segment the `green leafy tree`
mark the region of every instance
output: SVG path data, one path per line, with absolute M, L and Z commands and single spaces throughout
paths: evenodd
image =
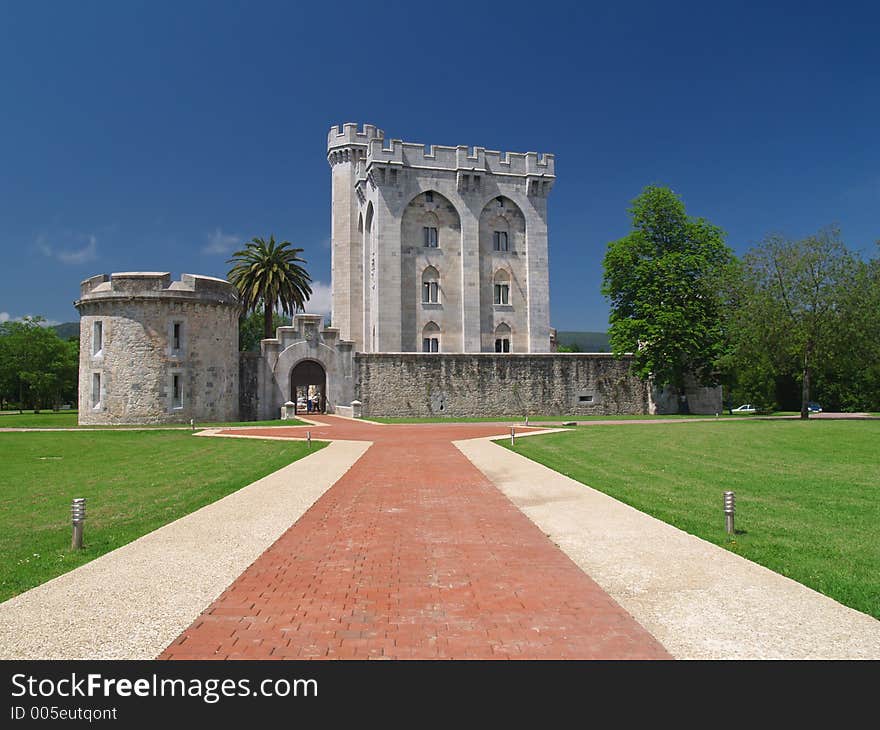
M 818 364 L 814 390 L 823 407 L 827 404 L 836 410 L 851 411 L 880 411 L 880 258 L 866 261 L 858 259 L 852 263 L 852 274 L 841 286 L 836 298 L 836 322 L 831 329 L 829 351 L 825 361 Z
M 234 253 L 228 262 L 233 265 L 229 272 L 229 280 L 238 288 L 243 312 L 251 312 L 263 308 L 264 325 L 263 330 L 264 338 L 271 338 L 273 330 L 273 312 L 279 309 L 286 315 L 292 315 L 299 309 L 303 309 L 312 292 L 310 286 L 311 278 L 301 264 L 308 263 L 298 255 L 303 252 L 303 248 L 296 248 L 288 241 L 277 243 L 271 235 L 269 241 L 256 237 L 241 250 Z
M 801 386 L 801 417 L 808 419 L 814 373 L 834 363 L 836 349 L 840 349 L 839 332 L 852 331 L 857 310 L 869 315 L 863 304 L 851 302 L 850 288 L 859 275 L 859 261 L 842 243 L 837 228 L 825 228 L 816 235 L 799 240 L 791 240 L 777 234 L 770 235 L 744 256 L 740 282 L 742 293 L 730 329 L 733 360 L 746 367 L 763 352 L 763 361 L 776 376 L 795 375 Z
M 264 317 L 262 312 L 254 311 L 240 318 L 239 323 L 239 349 L 244 352 L 257 352 L 260 348 L 260 342 L 264 337 Z M 286 316 L 273 312 L 272 333 L 279 327 L 290 325 L 292 320 Z
M 59 402 L 66 395 L 72 395 L 71 400 L 75 400 L 78 368 L 78 342 L 61 340 L 53 329 L 45 326 L 45 320 L 41 317 L 26 317 L 20 321 L 7 322 L 0 325 L 0 386 L 5 400 L 18 399 L 20 408 L 29 403 L 36 411 Z
M 631 204 L 632 230 L 626 237 L 609 243 L 605 257 L 602 292 L 611 302 L 609 338 L 612 351 L 617 358 L 626 353 L 634 353 L 634 372 L 643 379 L 652 379 L 657 386 L 671 385 L 682 391 L 690 374 L 703 384 L 714 384 L 725 341 L 721 316 L 722 298 L 720 294 L 722 278 L 734 258 L 722 230 L 704 219 L 689 217 L 680 198 L 667 187 L 648 186 Z

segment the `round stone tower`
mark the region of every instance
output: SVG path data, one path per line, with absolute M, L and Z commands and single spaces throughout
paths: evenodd
M 134 272 L 94 276 L 82 282 L 80 299 L 74 303 L 81 314 L 79 388 L 79 424 L 134 424 L 233 421 L 238 419 L 239 373 L 237 290 L 227 281 L 211 277 L 183 274 L 180 281 L 171 281 L 170 273 Z

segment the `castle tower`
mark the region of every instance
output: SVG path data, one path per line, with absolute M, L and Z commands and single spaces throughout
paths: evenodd
M 172 281 L 169 272 L 129 272 L 97 275 L 81 282 L 80 299 L 74 303 L 80 313 L 79 424 L 100 424 L 180 423 L 237 420 L 239 395 L 238 304 L 236 288 L 227 281 L 211 277 L 183 274 L 180 281 Z
M 329 130 L 327 146 L 328 158 L 332 173 L 331 231 L 332 326 L 339 329 L 341 339 L 354 341 L 356 351 L 364 350 L 364 257 L 363 220 L 355 184 L 364 167 L 370 141 L 384 139 L 383 131 L 367 123 L 360 131 L 357 124 L 347 123 L 340 127 L 334 126 Z

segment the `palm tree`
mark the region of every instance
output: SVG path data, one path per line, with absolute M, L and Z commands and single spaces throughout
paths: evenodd
M 227 263 L 234 264 L 228 275 L 229 281 L 238 288 L 243 312 L 257 311 L 262 304 L 264 312 L 264 335 L 266 339 L 273 337 L 272 326 L 273 311 L 279 308 L 286 314 L 291 316 L 298 310 L 303 309 L 312 292 L 310 285 L 311 277 L 300 264 L 308 263 L 298 255 L 305 249 L 293 247 L 287 240 L 277 244 L 271 234 L 268 243 L 264 239 L 256 237 L 246 244 L 245 248 L 234 253 Z

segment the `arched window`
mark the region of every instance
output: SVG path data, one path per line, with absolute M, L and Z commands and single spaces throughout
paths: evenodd
M 439 304 L 439 272 L 433 266 L 429 266 L 423 271 L 422 278 L 422 298 L 421 300 L 423 304 Z
M 503 323 L 497 326 L 495 330 L 495 353 L 511 352 L 511 329 L 507 324 Z
M 423 238 L 422 242 L 424 247 L 431 248 L 437 248 L 439 244 L 439 237 L 438 233 L 439 227 L 439 222 L 437 216 L 433 213 L 428 213 L 424 218 L 424 224 L 422 229 L 423 233 Z
M 507 271 L 500 269 L 495 274 L 493 281 L 493 303 L 496 305 L 510 305 L 510 277 Z
M 435 322 L 429 322 L 424 326 L 422 333 L 422 353 L 440 352 L 440 328 Z
M 511 249 L 511 243 L 510 226 L 506 216 L 500 214 L 493 216 L 490 220 L 489 225 L 492 232 L 492 250 L 495 252 L 509 252 Z

